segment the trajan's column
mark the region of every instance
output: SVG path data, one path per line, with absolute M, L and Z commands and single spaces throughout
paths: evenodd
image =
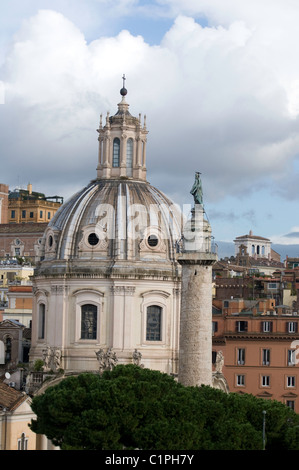
M 183 236 L 183 241 L 181 252 L 178 257 L 178 261 L 182 267 L 181 303 L 180 326 L 179 370 L 178 377 L 179 382 L 186 386 L 212 385 L 212 267 L 217 259 L 217 255 L 212 249 L 210 224 L 204 218 L 204 211 L 200 173 L 196 172 L 195 181 L 191 191 L 194 198 L 194 207 L 191 212 L 191 218 L 186 225 Z

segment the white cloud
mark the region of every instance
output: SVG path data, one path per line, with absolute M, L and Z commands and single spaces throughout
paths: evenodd
M 276 244 L 287 245 L 294 244 L 298 244 L 299 246 L 299 227 L 292 227 L 289 233 L 285 233 L 276 235 L 273 235 L 271 238 L 272 243 Z
M 17 168 L 26 184 L 36 171 L 35 179 L 41 186 L 53 187 L 52 174 L 58 187 L 71 185 L 80 187 L 95 176 L 97 152 L 97 135 L 95 131 L 101 113 L 116 112 L 122 73 L 127 74 L 128 100 L 132 114 L 145 113 L 148 117 L 148 158 L 149 180 L 166 192 L 181 197 L 189 191 L 196 169 L 203 173 L 205 194 L 212 202 L 229 194 L 243 195 L 262 185 L 267 185 L 272 181 L 284 188 L 284 193 L 287 197 L 286 182 L 291 174 L 292 162 L 299 149 L 296 115 L 299 101 L 298 69 L 295 44 L 299 41 L 296 19 L 299 8 L 292 2 L 271 2 L 271 15 L 267 9 L 265 1 L 256 2 L 256 12 L 251 3 L 232 1 L 225 2 L 215 1 L 160 1 L 165 15 L 165 6 L 172 6 L 176 19 L 159 46 L 150 46 L 142 36 L 134 36 L 128 31 L 124 30 L 115 35 L 106 35 L 107 27 L 99 30 L 95 39 L 88 42 L 81 29 L 61 13 L 43 9 L 26 21 L 15 36 L 5 61 L 0 78 L 6 86 L 6 104 L 0 108 L 0 120 L 7 161 L 6 172 L 1 178 L 11 182 Z M 116 3 L 123 15 L 128 15 L 137 4 L 132 1 Z M 204 15 L 208 18 L 208 26 L 202 27 L 194 18 Z M 98 2 L 103 8 L 102 25 L 105 21 L 108 2 Z M 10 141 L 17 128 L 18 139 Z

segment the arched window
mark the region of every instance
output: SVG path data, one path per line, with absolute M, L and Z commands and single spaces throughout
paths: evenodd
M 45 305 L 44 303 L 40 303 L 39 306 L 39 311 L 38 316 L 39 314 L 38 323 L 38 338 L 40 339 L 44 339 L 45 337 Z
M 133 160 L 133 139 L 131 138 L 130 137 L 127 141 L 126 161 L 127 172 L 127 176 L 132 176 Z
M 92 304 L 86 304 L 81 306 L 81 339 L 96 339 L 97 333 L 97 306 L 96 306 Z
M 120 140 L 119 138 L 115 138 L 113 141 L 113 161 L 112 166 L 115 167 L 119 167 L 120 165 Z
M 147 307 L 146 330 L 146 340 L 149 341 L 161 341 L 162 337 L 161 331 L 162 321 L 162 308 L 159 306 L 153 305 L 148 307 Z

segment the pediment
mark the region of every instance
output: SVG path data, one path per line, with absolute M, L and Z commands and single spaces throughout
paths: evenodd
M 266 391 L 264 392 L 263 392 L 257 395 L 259 398 L 272 398 L 273 395 L 270 393 Z
M 299 396 L 298 395 L 292 392 L 288 392 L 284 394 L 281 396 L 287 399 L 295 399 Z
M 7 319 L 1 322 L 0 323 L 0 329 L 6 329 L 4 330 L 11 329 L 24 329 L 25 327 L 24 325 L 14 320 L 11 320 Z

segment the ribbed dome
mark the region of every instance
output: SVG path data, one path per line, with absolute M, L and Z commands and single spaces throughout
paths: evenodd
M 181 223 L 179 210 L 163 193 L 146 182 L 108 179 L 109 180 L 97 180 L 91 183 L 68 200 L 57 212 L 49 224 L 44 237 L 45 247 L 44 260 L 69 260 L 74 259 L 81 260 L 126 260 L 130 261 L 151 260 L 159 260 L 170 261 L 175 259 L 176 245 L 181 236 Z

